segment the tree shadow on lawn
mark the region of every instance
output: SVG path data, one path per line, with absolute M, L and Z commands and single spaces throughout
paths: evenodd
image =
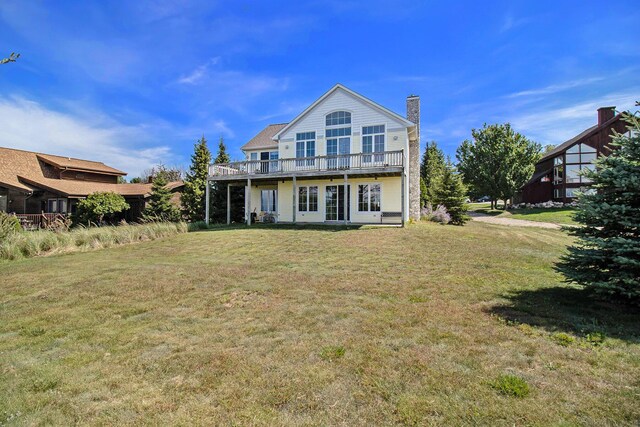
M 564 286 L 531 290 L 524 290 L 504 296 L 509 300 L 508 304 L 497 305 L 484 310 L 489 313 L 497 315 L 509 321 L 527 324 L 534 327 L 539 327 L 551 332 L 569 332 L 580 336 L 593 332 L 601 332 L 610 337 L 614 337 L 632 343 L 640 343 L 640 308 L 631 306 L 599 300 L 591 296 L 590 292 L 574 287 Z

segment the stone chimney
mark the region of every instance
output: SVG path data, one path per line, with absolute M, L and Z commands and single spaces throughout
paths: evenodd
M 409 95 L 406 100 L 407 110 L 407 119 L 416 124 L 416 130 L 415 134 L 410 134 L 408 160 L 408 175 L 409 197 L 409 219 L 420 220 L 420 127 L 420 97 L 416 95 Z
M 597 110 L 598 112 L 598 126 L 600 126 L 615 116 L 615 106 L 611 106 L 613 107 L 602 107 Z

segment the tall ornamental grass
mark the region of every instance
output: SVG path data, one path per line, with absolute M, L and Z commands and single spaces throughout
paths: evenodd
M 12 260 L 73 251 L 83 251 L 102 248 L 107 248 L 115 246 L 137 242 L 148 241 L 164 237 L 187 232 L 187 223 L 153 222 L 143 224 L 112 226 L 84 228 L 77 228 L 67 232 L 56 232 L 43 230 L 28 232 L 15 233 L 0 240 L 0 260 Z

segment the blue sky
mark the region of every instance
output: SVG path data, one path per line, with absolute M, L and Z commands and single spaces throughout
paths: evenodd
M 596 122 L 596 108 L 611 105 L 628 110 L 640 96 L 640 10 L 635 1 L 619 1 L 609 7 L 601 1 L 491 1 L 487 2 L 365 1 L 194 1 L 182 0 L 92 1 L 57 1 L 3 0 L 0 4 L 0 57 L 15 51 L 23 54 L 17 63 L 0 66 L 0 145 L 100 160 L 129 172 L 129 178 L 155 163 L 188 164 L 195 139 L 204 133 L 213 148 L 222 133 L 234 158 L 241 158 L 239 147 L 267 124 L 289 121 L 337 81 L 403 115 L 407 94 L 422 96 L 422 141 L 435 140 L 452 157 L 458 144 L 484 123 L 511 122 L 515 129 L 544 145 L 557 144 Z

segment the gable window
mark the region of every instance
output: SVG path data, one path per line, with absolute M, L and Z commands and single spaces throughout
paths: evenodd
M 375 212 L 381 210 L 381 184 L 363 184 L 358 186 L 358 212 Z
M 381 162 L 385 159 L 383 154 L 385 142 L 385 125 L 378 125 L 376 126 L 369 126 L 363 127 L 362 132 L 363 137 L 362 140 L 363 161 L 368 163 L 372 161 L 377 162 Z M 373 153 L 373 156 L 369 155 Z M 379 153 L 381 154 L 374 154 Z
M 261 190 L 261 211 L 269 213 L 276 212 L 277 210 L 277 190 Z
M 588 183 L 592 181 L 588 178 L 582 176 L 583 171 L 588 170 L 592 170 L 594 166 L 593 163 L 597 156 L 596 149 L 585 144 L 576 144 L 568 149 L 566 153 L 566 183 Z
M 315 159 L 311 158 L 315 156 L 315 132 L 305 132 L 301 133 L 296 133 L 296 158 L 301 159 L 306 157 L 310 159 L 296 161 L 296 166 L 313 166 L 315 163 Z
M 318 212 L 318 186 L 305 186 L 303 187 L 299 187 L 298 194 L 298 212 Z
M 337 111 L 326 115 L 326 126 L 333 126 L 340 125 L 351 124 L 351 113 L 346 111 Z

